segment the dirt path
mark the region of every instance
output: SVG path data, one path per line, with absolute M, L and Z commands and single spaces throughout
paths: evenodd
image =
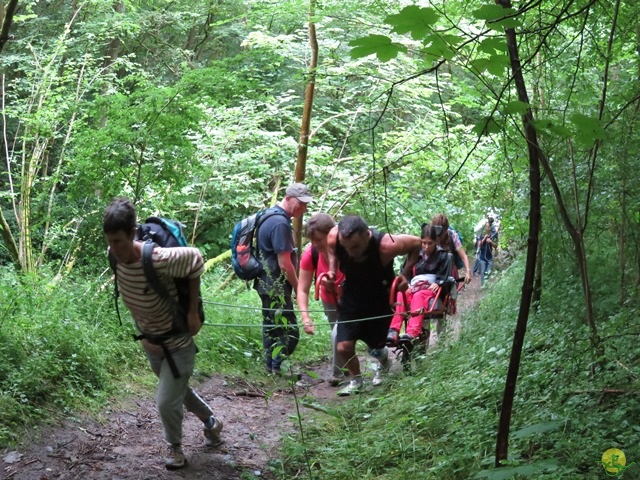
M 224 421 L 223 444 L 213 449 L 204 446 L 200 422 L 191 415 L 185 415 L 184 440 L 183 447 L 189 461 L 188 466 L 180 471 L 168 472 L 163 465 L 164 444 L 161 440 L 161 427 L 152 397 L 138 398 L 123 406 L 102 412 L 102 423 L 92 419 L 69 419 L 28 439 L 15 450 L 3 452 L 0 478 L 18 480 L 86 479 L 109 480 L 203 479 L 220 480 L 275 479 L 269 463 L 278 458 L 277 449 L 281 432 L 294 430 L 289 416 L 295 413 L 292 391 L 282 379 L 277 383 L 269 379 L 253 384 L 239 378 L 214 376 L 197 387 L 198 391 Z M 480 298 L 479 280 L 475 279 L 458 298 L 458 315 L 448 318 L 455 338 L 459 334 L 461 314 L 472 308 Z M 296 396 L 310 396 L 318 403 L 347 401 L 336 396 L 337 389 L 320 380 L 312 380 L 307 388 L 296 388 Z M 328 375 L 328 365 L 311 367 L 322 379 Z M 400 370 L 400 365 L 395 365 L 391 372 Z

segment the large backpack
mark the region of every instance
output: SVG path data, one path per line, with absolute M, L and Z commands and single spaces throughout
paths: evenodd
M 257 237 L 259 226 L 268 218 L 275 215 L 281 215 L 286 216 L 285 212 L 281 209 L 276 207 L 271 207 L 259 211 L 252 215 L 239 221 L 234 227 L 230 245 L 232 256 L 232 264 L 235 274 L 241 279 L 246 281 L 253 280 L 259 277 L 264 270 L 260 257 L 259 247 Z M 254 237 L 256 240 L 254 245 Z
M 145 277 L 151 288 L 169 304 L 174 313 L 173 318 L 173 326 L 171 330 L 161 335 L 152 335 L 142 331 L 140 335 L 134 335 L 135 340 L 147 339 L 152 343 L 160 345 L 166 350 L 163 342 L 173 337 L 187 335 L 189 331 L 187 321 L 187 315 L 190 303 L 189 282 L 188 278 L 174 278 L 178 297 L 178 301 L 171 295 L 164 284 L 160 281 L 152 261 L 152 253 L 155 245 L 166 248 L 183 247 L 188 245 L 183 230 L 184 225 L 179 222 L 159 217 L 148 217 L 144 223 L 138 225 L 136 231 L 136 239 L 144 242 L 142 249 L 142 264 Z M 117 281 L 117 271 L 115 258 L 110 253 L 109 261 L 115 277 L 114 295 L 117 314 L 121 324 L 118 302 L 119 293 Z M 179 378 L 179 374 L 171 356 L 164 351 L 174 377 Z M 202 297 L 199 292 L 198 307 L 200 319 L 204 323 L 204 311 Z

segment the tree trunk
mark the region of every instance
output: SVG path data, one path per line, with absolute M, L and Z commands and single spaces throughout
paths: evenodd
M 515 390 L 532 297 L 538 245 L 538 235 L 540 228 L 540 159 L 542 155 L 535 130 L 532 124 L 533 116 L 532 109 L 528 108 L 522 119 L 528 149 L 529 163 L 529 179 L 530 197 L 529 220 L 529 234 L 525 270 L 519 311 L 515 329 L 509 365 L 507 374 L 497 435 L 495 465 L 499 467 L 502 461 L 508 459 L 508 440 Z M 519 58 L 518 45 L 514 28 L 507 28 L 505 31 L 512 72 L 519 100 L 528 104 L 529 100 Z M 509 0 L 496 0 L 497 4 L 507 8 L 511 7 Z
M 122 40 L 118 37 L 114 37 L 108 44 L 103 64 L 104 67 L 107 68 L 114 64 L 118 58 L 120 54 L 122 47 Z M 113 4 L 113 9 L 118 16 L 124 12 L 124 3 L 119 1 Z
M 306 87 L 301 127 L 301 131 L 299 139 L 295 176 L 296 182 L 302 182 L 305 178 L 308 147 L 310 132 L 311 115 L 315 90 L 316 73 L 318 58 L 318 46 L 315 27 L 313 20 L 315 5 L 315 0 L 310 0 L 309 7 L 309 40 L 311 52 L 311 56 Z M 298 251 L 300 251 L 302 242 L 302 219 L 294 219 L 295 242 L 298 247 Z
M 5 10 L 4 6 L 4 2 L 0 1 L 0 52 L 2 52 L 4 46 L 9 39 L 9 33 L 12 23 L 14 14 L 17 7 L 18 0 L 9 0 Z
M 5 217 L 4 216 L 0 208 L 0 234 L 7 249 L 11 258 L 12 262 L 17 270 L 21 270 L 20 257 L 18 247 L 15 242 L 15 241 Z
M 542 272 L 543 268 L 542 241 L 542 226 L 540 223 L 540 229 L 538 233 L 538 241 L 535 272 L 532 299 L 532 304 L 535 311 L 538 311 L 539 306 L 541 298 L 542 290 Z

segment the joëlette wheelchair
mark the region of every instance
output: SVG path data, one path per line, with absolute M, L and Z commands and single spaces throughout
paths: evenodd
M 405 371 L 411 370 L 412 360 L 420 355 L 424 355 L 429 345 L 431 334 L 431 322 L 435 320 L 436 331 L 440 337 L 445 329 L 447 316 L 456 313 L 456 305 L 457 293 L 465 287 L 465 277 L 455 278 L 451 276 L 452 256 L 449 252 L 449 262 L 448 275 L 444 281 L 436 282 L 438 286 L 434 296 L 429 302 L 429 306 L 412 312 L 405 292 L 398 292 L 397 288 L 399 277 L 396 278 L 392 284 L 389 301 L 392 310 L 396 313 L 396 307 L 401 303 L 404 311 L 402 324 L 405 331 L 410 316 L 424 315 L 421 333 L 416 339 L 408 338 L 405 334 L 399 337 L 397 344 L 387 343 L 388 347 L 393 348 L 397 359 L 399 357 Z

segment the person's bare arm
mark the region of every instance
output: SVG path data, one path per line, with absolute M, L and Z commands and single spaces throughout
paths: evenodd
M 328 284 L 335 282 L 336 277 L 339 266 L 335 251 L 336 247 L 338 234 L 338 230 L 337 226 L 331 229 L 327 237 L 327 243 L 328 263 L 329 269 L 325 277 L 326 280 L 323 284 L 327 283 Z
M 309 294 L 311 285 L 313 278 L 313 271 L 300 269 L 300 274 L 298 280 L 298 286 L 296 292 L 296 300 L 302 319 L 304 330 L 307 334 L 313 335 L 315 330 L 315 326 L 309 314 Z
M 403 271 L 400 275 L 401 279 L 397 290 L 405 290 L 408 286 L 408 279 L 414 266 L 418 262 L 421 245 L 421 238 L 416 236 L 401 234 L 395 235 L 385 234 L 382 239 L 380 249 L 381 261 L 384 266 L 393 261 L 396 256 L 408 255 Z
M 188 283 L 189 287 L 189 308 L 187 316 L 187 322 L 189 331 L 192 335 L 196 335 L 200 330 L 202 326 L 202 319 L 200 318 L 199 307 L 200 277 L 189 279 Z
M 291 252 L 282 252 L 277 254 L 278 264 L 280 269 L 284 275 L 286 279 L 291 285 L 297 293 L 298 281 L 296 269 L 291 259 Z
M 462 260 L 464 264 L 465 272 L 465 284 L 468 284 L 470 282 L 472 277 L 470 268 L 469 263 L 468 257 L 464 248 L 465 247 L 461 247 L 457 249 L 457 252 Z
M 385 234 L 382 239 L 380 249 L 381 260 L 384 266 L 392 261 L 393 261 L 396 256 L 409 255 L 408 262 L 412 261 L 417 262 L 421 247 L 421 239 L 417 236 L 401 234 L 395 235 Z M 408 272 L 414 265 L 410 265 L 408 269 L 404 269 Z

